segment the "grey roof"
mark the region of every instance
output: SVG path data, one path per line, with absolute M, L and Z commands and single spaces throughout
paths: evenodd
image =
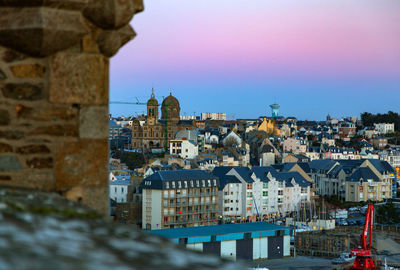
M 226 175 L 219 177 L 219 190 L 223 190 L 227 184 L 232 183 L 241 183 L 241 182 L 236 176 L 230 175 Z
M 348 177 L 347 181 L 354 182 L 358 182 L 362 180 L 364 182 L 368 180 L 369 179 L 371 179 L 376 182 L 380 182 L 381 181 L 379 177 L 368 167 L 360 167 L 349 177 Z
M 163 182 L 168 181 L 173 181 L 196 180 L 206 180 L 217 179 L 219 178 L 205 171 L 201 170 L 176 170 L 174 171 L 158 171 L 151 175 L 147 177 L 143 180 L 142 184 L 146 182 L 150 182 L 152 184 L 144 186 L 148 189 L 163 189 Z
M 302 187 L 306 187 L 311 186 L 311 183 L 304 178 L 299 172 L 281 172 L 280 174 L 279 172 L 276 178 L 280 181 L 285 181 L 285 185 L 288 187 L 292 187 L 293 186 L 291 182 L 292 179 L 294 179 L 297 184 Z
M 382 174 L 386 172 L 391 173 L 395 173 L 395 169 L 386 161 L 384 161 L 376 159 L 368 159 L 369 162 Z
M 251 175 L 254 173 L 247 167 L 234 167 L 234 169 L 243 179 L 245 181 L 248 183 L 251 183 L 255 181 L 251 178 Z
M 268 182 L 269 180 L 268 176 L 267 178 L 268 173 L 271 173 L 272 177 L 276 177 L 278 173 L 275 169 L 274 167 L 270 166 L 265 166 L 263 167 L 253 167 L 252 170 L 256 176 L 258 178 L 262 181 L 264 182 Z

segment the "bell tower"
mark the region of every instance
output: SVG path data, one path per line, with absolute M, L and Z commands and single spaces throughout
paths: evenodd
M 155 98 L 154 89 L 152 89 L 152 93 L 150 98 L 147 103 L 147 120 L 149 125 L 154 125 L 158 119 L 158 107 L 159 105 L 157 99 Z

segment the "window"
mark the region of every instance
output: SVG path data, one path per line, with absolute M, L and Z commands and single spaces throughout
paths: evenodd
M 187 188 L 188 186 L 187 181 L 184 181 L 184 188 Z
M 205 187 L 205 180 L 202 180 L 202 187 Z
M 169 189 L 169 182 L 166 182 L 165 185 L 166 189 Z
M 252 189 L 252 185 L 251 184 L 247 184 L 247 189 Z
M 175 188 L 175 182 L 173 180 L 172 184 L 172 188 Z
M 268 191 L 263 191 L 263 195 L 264 197 L 268 196 Z
M 199 187 L 200 186 L 199 181 L 200 180 L 196 180 L 196 186 Z
M 115 194 L 117 191 L 117 187 L 115 187 Z
M 208 180 L 208 187 L 211 187 L 211 180 Z
M 268 188 L 268 183 L 263 183 L 263 188 L 266 189 Z
M 216 186 L 217 186 L 217 182 L 215 178 L 213 181 L 213 185 Z
M 179 180 L 178 184 L 178 188 L 182 188 L 182 184 Z
M 283 195 L 283 190 L 278 190 L 278 195 Z
M 124 193 L 124 189 L 125 188 L 121 187 L 121 193 Z

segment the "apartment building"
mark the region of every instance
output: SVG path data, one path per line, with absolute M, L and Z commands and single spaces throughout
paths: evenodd
M 205 112 L 207 113 L 201 113 L 201 119 L 204 120 L 226 120 L 227 115 L 225 114 L 227 113 L 209 113 Z
M 389 163 L 376 159 L 367 159 L 365 160 L 316 160 L 309 163 L 311 170 L 311 175 L 315 182 L 316 190 L 318 195 L 327 196 L 338 195 L 342 200 L 349 201 L 365 201 L 369 200 L 380 201 L 394 197 L 396 189 L 395 176 L 395 171 Z
M 374 123 L 375 130 L 380 134 L 384 134 L 383 135 L 390 133 L 394 133 L 395 130 L 394 123 Z
M 142 183 L 143 195 L 143 210 L 142 215 L 143 225 L 143 229 L 153 230 L 157 229 L 187 227 L 211 225 L 216 225 L 218 222 L 218 193 L 219 179 L 213 175 L 201 170 L 178 170 L 176 171 L 159 171 L 144 179 Z
M 220 178 L 220 192 L 219 199 L 220 211 L 223 217 L 235 220 L 254 220 L 258 217 L 264 218 L 279 215 L 285 215 L 295 209 L 300 202 L 305 201 L 310 201 L 311 184 L 298 172 L 278 172 L 272 167 L 254 167 L 251 169 L 247 167 L 216 167 L 212 173 Z
M 283 148 L 284 152 L 298 154 L 307 152 L 307 144 L 306 140 L 300 138 L 290 137 L 292 138 L 287 138 L 283 143 Z

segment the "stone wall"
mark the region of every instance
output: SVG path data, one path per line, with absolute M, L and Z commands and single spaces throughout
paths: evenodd
M 0 185 L 31 188 L 47 191 L 55 191 L 70 199 L 79 201 L 104 213 L 108 211 L 108 113 L 109 91 L 109 60 L 121 47 L 136 35 L 129 24 L 134 14 L 143 10 L 143 0 L 6 0 L 0 2 Z

